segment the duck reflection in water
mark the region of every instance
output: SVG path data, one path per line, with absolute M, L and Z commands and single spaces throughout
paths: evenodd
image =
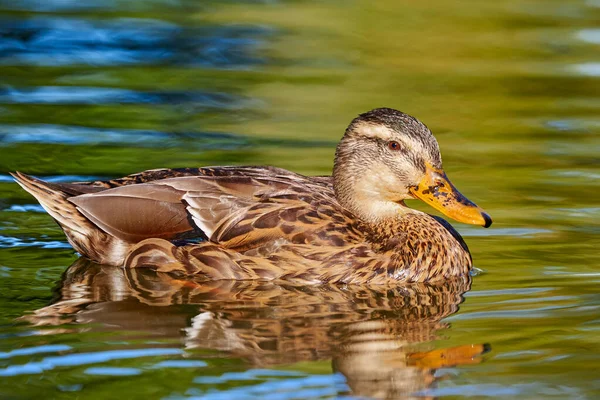
M 90 324 L 84 329 L 118 329 L 137 336 L 157 335 L 179 339 L 183 330 L 185 347 L 219 350 L 233 357 L 243 357 L 256 368 L 300 362 L 332 359 L 333 371 L 342 372 L 353 395 L 377 398 L 405 398 L 434 385 L 437 379 L 434 374 L 437 368 L 481 362 L 479 356 L 489 349 L 487 345 L 473 344 L 427 351 L 428 342 L 438 339 L 438 331 L 448 326 L 440 320 L 457 311 L 463 295 L 470 287 L 470 278 L 462 277 L 434 285 L 416 284 L 395 287 L 322 285 L 318 286 L 293 286 L 287 283 L 247 281 L 224 281 L 198 282 L 144 269 L 125 269 L 95 264 L 81 257 L 64 274 L 55 302 L 23 318 L 36 325 Z

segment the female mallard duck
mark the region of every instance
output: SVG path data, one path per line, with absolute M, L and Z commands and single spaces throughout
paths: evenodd
M 458 222 L 488 226 L 493 222 L 486 213 L 459 193 L 443 172 L 438 144 L 429 129 L 415 118 L 393 109 L 381 108 L 360 115 L 351 122 L 337 148 L 332 177 L 307 177 L 274 167 L 211 167 L 195 169 L 153 170 L 111 181 L 67 184 L 49 183 L 17 172 L 13 175 L 21 186 L 34 196 L 63 229 L 71 245 L 81 254 L 99 263 L 129 267 L 151 267 L 161 271 L 196 275 L 208 280 L 227 279 L 290 280 L 308 282 L 370 283 L 421 282 L 438 280 L 467 274 L 472 265 L 471 255 L 459 234 L 444 220 L 407 207 L 404 199 L 419 198 Z M 200 243 L 176 245 L 177 241 L 194 237 L 206 239 Z

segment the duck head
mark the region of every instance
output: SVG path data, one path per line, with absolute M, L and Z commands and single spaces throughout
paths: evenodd
M 486 212 L 461 194 L 450 181 L 443 170 L 441 156 L 438 144 L 432 133 L 423 123 L 408 115 L 390 108 L 379 108 L 360 115 L 351 122 L 337 148 L 333 173 L 336 196 L 342 205 L 363 220 L 374 223 L 409 212 L 417 212 L 405 206 L 404 199 L 419 199 L 459 222 L 489 227 L 493 221 Z

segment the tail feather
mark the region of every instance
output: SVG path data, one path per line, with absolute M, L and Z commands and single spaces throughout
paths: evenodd
M 75 205 L 67 200 L 70 195 L 61 190 L 59 186 L 19 172 L 11 173 L 19 185 L 26 191 L 35 197 L 40 204 L 57 222 L 64 230 L 66 228 L 84 235 L 89 228 L 90 222 L 86 219 L 77 210 Z
M 87 192 L 88 190 L 79 191 L 76 185 L 64 185 L 47 182 L 19 172 L 10 173 L 18 184 L 26 191 L 36 198 L 40 204 L 55 220 L 63 230 L 70 244 L 81 254 L 97 262 L 112 265 L 122 265 L 131 244 L 107 234 L 78 211 L 76 205 L 69 201 L 69 197 Z

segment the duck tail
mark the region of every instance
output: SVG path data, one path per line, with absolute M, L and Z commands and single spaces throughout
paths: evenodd
M 60 189 L 59 185 L 44 181 L 39 179 L 19 172 L 10 173 L 18 184 L 26 191 L 35 197 L 42 207 L 53 217 L 63 230 L 67 229 L 77 232 L 81 234 L 85 233 L 86 226 L 89 222 L 78 212 L 74 204 L 68 201 L 69 194 Z
M 51 183 L 19 172 L 11 173 L 17 183 L 26 191 L 31 194 L 59 225 L 64 232 L 69 242 L 80 254 L 100 263 L 112 265 L 122 265 L 126 253 L 131 244 L 110 236 L 94 224 L 82 214 L 78 210 L 75 204 L 69 201 L 70 197 L 103 189 L 80 185 Z

